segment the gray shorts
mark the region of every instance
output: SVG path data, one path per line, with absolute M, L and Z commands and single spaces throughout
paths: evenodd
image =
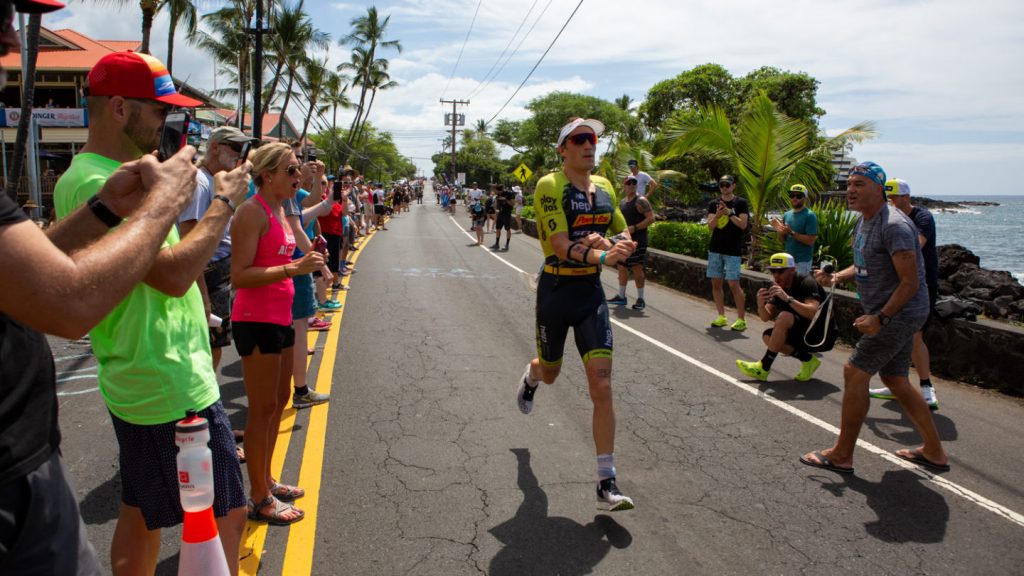
M 927 317 L 907 318 L 895 317 L 874 336 L 865 335 L 860 338 L 849 362 L 855 367 L 871 375 L 877 373 L 884 376 L 906 377 L 909 373 L 914 334 L 922 328 Z

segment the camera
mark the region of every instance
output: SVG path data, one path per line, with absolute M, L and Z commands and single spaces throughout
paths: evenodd
M 830 274 L 834 274 L 835 270 L 833 263 L 828 261 L 826 261 L 821 263 L 820 268 L 823 273 Z

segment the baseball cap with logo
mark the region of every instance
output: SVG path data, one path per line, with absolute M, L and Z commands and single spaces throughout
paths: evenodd
M 201 105 L 200 101 L 179 94 L 175 88 L 173 80 L 163 63 L 149 55 L 128 51 L 109 54 L 100 59 L 88 73 L 88 95 L 93 96 L 120 96 L 126 98 L 148 99 L 182 107 L 195 107 Z
M 778 270 L 790 268 L 795 268 L 795 260 L 793 256 L 784 252 L 772 254 L 769 260 L 768 269 L 771 270 Z
M 730 185 L 732 185 L 735 181 L 733 177 L 733 176 L 727 174 L 721 176 L 718 181 L 721 185 L 721 183 L 726 183 Z
M 639 164 L 638 163 L 636 159 L 629 159 L 627 163 L 628 166 L 636 166 Z
M 805 186 L 800 184 L 796 184 L 790 187 L 789 193 L 791 196 L 796 195 L 802 195 L 806 196 L 807 190 Z
M 886 181 L 885 186 L 885 192 L 887 196 L 910 196 L 911 194 L 910 186 L 905 180 L 896 178 L 898 179 L 891 179 Z

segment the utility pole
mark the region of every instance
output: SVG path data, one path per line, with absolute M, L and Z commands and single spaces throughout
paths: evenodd
M 253 63 L 253 109 L 252 136 L 257 139 L 262 139 L 262 78 L 263 56 L 263 36 L 270 33 L 263 25 L 264 17 L 263 7 L 265 0 L 256 0 L 255 27 L 247 29 L 247 33 L 255 35 L 255 51 Z M 244 118 L 244 110 L 240 110 L 241 115 Z M 243 127 L 244 132 L 244 120 Z
M 456 169 L 456 138 L 457 126 L 465 126 L 465 114 L 457 114 L 457 105 L 467 105 L 471 102 L 468 100 L 441 100 L 439 101 L 443 104 L 452 104 L 452 110 L 451 114 L 445 114 L 445 125 L 451 125 L 452 134 L 451 135 L 451 183 L 454 188 L 457 174 Z

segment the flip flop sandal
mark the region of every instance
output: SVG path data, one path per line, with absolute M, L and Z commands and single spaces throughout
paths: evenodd
M 270 486 L 270 493 L 279 500 L 283 502 L 291 502 L 305 495 L 305 490 L 299 487 L 284 484 L 277 482 L 273 482 Z
M 854 467 L 836 466 L 830 459 L 822 454 L 821 451 L 815 451 L 813 454 L 817 461 L 817 462 L 803 456 L 800 457 L 800 462 L 806 465 L 845 474 L 850 474 L 854 473 Z
M 924 467 L 936 472 L 948 472 L 952 468 L 947 464 L 940 464 L 927 459 L 921 452 L 914 450 L 901 450 L 894 453 L 897 457 L 907 461 Z
M 304 511 L 294 507 L 290 504 L 282 502 L 272 495 L 257 504 L 250 499 L 247 504 L 248 508 L 247 515 L 250 520 L 261 522 L 266 522 L 271 525 L 280 526 L 286 526 L 304 519 Z M 269 513 L 262 512 L 262 509 L 271 504 L 275 505 L 273 511 Z M 285 514 L 294 510 L 299 514 L 290 519 L 284 517 Z

